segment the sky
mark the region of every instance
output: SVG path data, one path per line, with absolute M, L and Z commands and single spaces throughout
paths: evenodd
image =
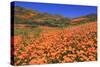
M 20 1 L 19 3 L 19 1 L 15 1 L 14 3 L 13 1 L 14 6 L 18 6 L 23 7 L 29 9 L 35 10 L 41 12 L 46 12 L 50 14 L 59 14 L 65 17 L 72 18 L 74 18 L 86 15 L 91 14 L 96 14 L 97 12 L 97 7 L 95 6 L 88 6 L 76 5 L 62 4 L 55 4 L 45 3 L 31 2 L 24 2 Z

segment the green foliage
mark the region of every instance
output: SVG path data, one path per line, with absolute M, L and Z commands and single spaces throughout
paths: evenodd
M 20 35 L 18 34 L 22 35 L 26 35 L 25 36 L 28 34 L 29 30 L 25 29 L 22 29 L 16 28 L 14 30 L 14 35 Z
M 75 61 L 80 62 L 82 62 L 81 58 L 80 60 L 81 56 L 77 56 L 75 59 Z
M 55 21 L 53 20 L 46 20 L 44 23 L 44 24 L 49 25 L 54 25 Z
M 14 28 L 14 35 L 24 35 L 26 39 L 26 37 L 27 37 L 29 32 L 32 32 L 35 38 L 38 37 L 43 30 L 39 28 L 37 28 L 25 29 L 16 28 L 15 30 Z
M 90 18 L 89 21 L 97 21 L 97 19 L 95 18 Z
M 69 24 L 70 20 L 71 21 L 69 18 L 65 18 L 63 17 L 60 22 L 62 22 L 66 24 Z
M 81 21 L 75 24 L 72 25 L 79 25 L 87 23 L 86 21 Z
M 37 23 L 36 25 L 32 20 L 27 20 L 27 24 L 31 25 L 32 29 L 33 28 L 37 27 Z
M 33 31 L 34 36 L 35 38 L 39 37 L 39 36 L 42 31 L 43 30 L 39 28 L 35 28 Z
M 65 23 L 52 20 L 47 20 L 43 23 L 46 25 L 50 26 L 63 28 L 67 26 L 67 24 Z
M 24 24 L 25 22 L 25 20 L 18 17 L 14 16 L 14 23 L 17 24 Z
M 80 21 L 80 22 L 76 24 L 79 25 L 86 23 L 85 21 Z
M 27 20 L 19 18 L 15 16 L 14 19 L 14 23 L 17 24 L 28 24 L 32 27 L 37 27 L 37 23 L 36 25 L 31 19 L 27 19 Z
M 14 62 L 18 61 L 20 59 L 18 57 L 14 56 Z
M 64 28 L 67 27 L 67 24 L 58 24 L 57 26 L 60 28 Z

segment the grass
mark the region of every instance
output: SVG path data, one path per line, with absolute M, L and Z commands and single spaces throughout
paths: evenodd
M 59 22 L 52 20 L 47 20 L 44 22 L 44 26 L 45 25 L 53 27 L 65 28 L 68 24 L 64 22 Z
M 28 35 L 28 32 L 32 31 L 28 29 L 24 29 L 16 28 L 14 30 L 14 35 L 26 35 L 24 36 Z
M 23 29 L 19 28 L 14 28 L 14 35 L 22 35 L 27 36 L 29 34 L 27 33 L 33 32 L 33 34 L 36 39 L 37 36 L 38 38 L 40 34 L 43 30 L 41 28 L 37 27 L 32 27 Z M 59 30 L 61 27 L 61 29 L 69 27 L 75 26 L 87 23 L 88 22 L 81 22 L 79 23 L 71 25 L 73 24 L 68 24 L 66 25 L 64 24 L 58 25 Z
M 44 30 L 38 27 L 38 26 L 33 24 L 32 27 L 23 29 L 19 28 L 14 28 L 14 35 L 21 35 L 28 36 L 29 33 L 32 32 L 35 38 L 39 37 L 40 33 Z M 76 24 L 57 24 L 57 28 L 62 29 L 74 26 L 81 25 L 89 22 L 83 21 L 80 22 Z M 51 23 L 50 21 L 49 23 Z
M 82 21 L 80 22 L 72 25 L 79 25 L 87 23 L 86 21 Z
M 35 28 L 34 30 L 34 34 L 33 32 L 35 38 L 39 37 L 40 34 L 43 30 L 39 28 Z
M 39 37 L 40 34 L 43 30 L 37 27 L 38 28 L 25 28 L 27 29 L 15 28 L 14 31 L 14 35 L 22 35 L 26 37 L 27 37 L 30 32 L 32 32 L 35 38 L 38 37 Z

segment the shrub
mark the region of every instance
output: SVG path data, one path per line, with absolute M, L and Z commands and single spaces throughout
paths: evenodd
M 14 31 L 14 35 L 25 35 L 25 37 L 28 33 L 27 30 L 19 29 L 20 28 L 15 28 Z
M 31 25 L 31 27 L 37 27 L 37 24 L 35 23 L 31 20 L 27 20 L 27 24 Z
M 26 21 L 23 19 L 19 18 L 15 16 L 14 17 L 14 23 L 17 24 L 22 24 Z
M 46 20 L 44 23 L 44 25 L 53 26 L 55 26 L 55 21 L 53 20 Z
M 19 18 L 15 16 L 14 19 L 14 23 L 17 24 L 28 24 L 32 27 L 37 27 L 37 23 L 36 25 L 31 19 L 27 20 Z
M 66 27 L 67 24 L 65 23 L 52 20 L 47 20 L 43 23 L 46 25 L 56 27 L 62 27 L 60 28 Z
M 94 18 L 90 18 L 89 21 L 96 21 L 98 19 Z

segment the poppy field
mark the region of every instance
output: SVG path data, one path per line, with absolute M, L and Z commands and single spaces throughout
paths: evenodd
M 75 62 L 93 61 L 95 61 L 97 60 L 97 37 L 96 22 L 90 22 L 92 23 L 88 23 L 81 25 L 73 27 L 65 28 L 60 30 L 58 29 L 54 30 L 46 31 L 41 32 L 41 33 L 38 38 L 35 38 L 30 31 L 30 34 L 29 32 L 27 36 L 21 35 L 14 36 L 14 49 L 13 53 L 14 57 L 14 63 L 15 65 L 19 65 L 36 64 L 45 64 L 58 63 Z

